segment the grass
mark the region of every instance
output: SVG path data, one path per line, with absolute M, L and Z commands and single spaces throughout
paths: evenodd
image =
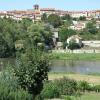
M 87 75 L 99 76 L 100 76 L 100 73 L 88 73 Z
M 51 73 L 50 71 L 49 76 L 49 80 L 53 80 L 58 79 L 65 77 L 72 78 L 70 79 L 75 79 L 77 81 L 82 81 L 82 80 L 86 81 L 91 84 L 98 85 L 100 84 L 100 76 L 98 75 L 99 76 L 95 75 L 97 76 L 91 75 L 87 75 L 75 74 L 61 73 Z M 92 92 L 87 92 L 83 94 L 79 97 L 71 96 L 70 95 L 71 100 L 100 100 L 100 93 Z M 50 99 L 53 100 L 68 100 L 66 99 Z
M 82 94 L 81 100 L 100 100 L 100 93 L 87 93 L 83 95 Z
M 70 96 L 71 100 L 100 100 L 100 93 L 86 93 L 84 94 L 79 97 Z M 65 98 L 65 100 L 66 100 L 66 99 Z
M 52 59 L 65 60 L 100 60 L 100 54 L 98 53 L 92 53 L 91 55 L 91 53 L 77 54 L 73 53 L 75 54 L 71 53 L 51 53 L 50 56 Z
M 48 78 L 49 76 L 49 80 L 59 79 L 65 77 L 72 78 L 70 79 L 75 79 L 77 81 L 84 81 L 82 80 L 89 82 L 87 83 L 96 84 L 100 84 L 100 76 L 88 75 L 75 74 L 61 73 L 49 73 Z
M 79 97 L 70 96 L 71 100 L 100 100 L 100 93 L 86 93 L 84 94 Z M 51 100 L 68 100 L 66 99 L 48 99 Z

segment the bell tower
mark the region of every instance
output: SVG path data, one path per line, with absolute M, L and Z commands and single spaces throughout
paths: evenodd
M 34 5 L 34 11 L 36 12 L 40 12 L 40 10 L 39 5 L 35 4 L 37 5 Z

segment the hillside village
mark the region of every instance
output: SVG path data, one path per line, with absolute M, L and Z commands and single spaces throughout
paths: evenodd
M 0 11 L 0 100 L 100 100 L 100 0 L 41 0 L 32 0 L 28 1 L 22 0 L 0 0 L 0 9 L 8 9 L 4 11 Z M 26 9 L 26 8 L 31 6 L 33 1 L 39 3 L 34 5 L 32 9 Z M 55 8 L 41 8 L 39 5 L 43 6 L 52 7 L 57 7 Z M 56 8 L 69 9 L 70 10 L 60 10 Z M 14 10 L 15 9 L 25 9 L 27 10 Z M 71 11 L 71 9 L 78 9 L 75 11 Z M 89 9 L 82 11 L 79 9 Z M 12 10 L 7 10 L 11 8 Z M 93 9 L 95 10 L 88 10 Z
M 77 48 L 71 48 L 74 49 L 82 49 L 83 51 L 78 51 L 80 52 L 84 53 L 85 51 L 87 52 L 92 52 L 90 53 L 96 52 L 96 50 L 98 50 L 100 49 L 100 45 L 99 36 L 93 35 L 98 31 L 99 33 L 100 27 L 100 10 L 84 11 L 68 11 L 58 10 L 54 8 L 40 8 L 37 4 L 33 6 L 33 9 L 24 10 L 20 11 L 22 10 L 3 11 L 0 11 L 0 17 L 3 18 L 5 18 L 4 17 L 13 19 L 17 21 L 21 21 L 23 19 L 28 18 L 32 20 L 34 22 L 32 23 L 39 22 L 43 22 L 43 17 L 49 17 L 51 15 L 56 15 L 62 18 L 63 24 L 64 25 L 65 25 L 62 30 L 62 32 L 60 32 L 61 30 L 62 29 L 58 27 L 54 27 L 51 25 L 49 25 L 53 34 L 53 40 L 55 48 L 60 50 L 64 48 L 63 47 L 64 43 L 68 44 L 67 45 L 64 49 L 68 49 L 67 50 L 65 50 L 69 52 L 68 45 L 69 44 L 71 43 L 69 42 L 74 40 L 75 43 L 79 44 L 79 47 Z M 68 30 L 75 30 L 71 33 L 72 35 L 69 34 L 69 37 L 65 36 L 66 38 L 64 40 L 60 39 L 62 37 L 58 35 L 60 34 L 64 34 L 62 33 L 65 26 Z M 87 34 L 90 36 L 84 35 L 85 31 L 87 33 L 89 33 L 88 30 L 92 31 L 90 30 L 93 29 L 92 34 Z M 90 26 L 88 25 L 90 28 L 91 29 L 87 28 L 87 24 L 90 23 Z M 48 25 L 49 24 L 45 22 L 45 24 L 46 24 Z M 66 18 L 68 19 L 66 23 Z M 77 51 L 75 51 L 75 52 L 79 52 Z M 97 51 L 97 52 L 100 52 L 100 51 Z M 86 51 L 87 50 L 88 48 L 88 51 Z M 92 22 L 92 26 L 91 24 Z M 94 32 L 95 30 L 96 32 Z M 80 45 L 81 44 L 83 45 Z
M 63 15 L 69 14 L 71 17 L 76 18 L 80 18 L 78 17 L 82 16 L 86 17 L 87 20 L 91 20 L 92 18 L 96 18 L 96 19 L 100 18 L 100 10 L 85 11 L 68 11 L 58 10 L 54 8 L 40 8 L 39 5 L 37 5 L 37 4 L 33 6 L 33 9 L 23 10 L 19 10 L 5 11 L 0 11 L 0 16 L 2 19 L 5 15 L 8 19 L 8 17 L 11 18 L 15 19 L 16 20 L 22 20 L 24 18 L 30 18 L 34 21 L 32 22 L 41 20 L 41 16 L 45 13 L 47 14 L 48 17 L 50 14 L 56 14 L 60 16 L 65 16 Z

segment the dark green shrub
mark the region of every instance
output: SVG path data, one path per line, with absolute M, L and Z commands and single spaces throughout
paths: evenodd
M 65 42 L 63 42 L 63 49 L 66 49 L 66 46 L 69 45 Z
M 93 85 L 93 90 L 96 92 L 100 92 L 100 85 L 95 85 L 94 87 Z
M 70 44 L 69 42 L 68 49 L 71 49 L 72 50 L 81 48 L 79 44 L 77 43 L 71 42 Z
M 55 80 L 55 83 L 59 90 L 60 95 L 71 95 L 75 94 L 75 93 L 77 89 L 77 82 L 74 80 L 66 78 L 63 78 L 59 80 Z
M 91 90 L 91 88 L 88 82 L 84 81 L 80 81 L 78 84 L 78 89 L 83 92 L 85 92 L 87 89 L 88 91 Z
M 53 82 L 48 82 L 44 84 L 44 87 L 41 93 L 41 94 L 43 97 L 44 98 L 55 98 L 59 97 L 59 91 L 57 85 Z

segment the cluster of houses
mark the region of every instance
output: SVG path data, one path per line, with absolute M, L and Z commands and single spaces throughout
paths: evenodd
M 38 6 L 37 4 L 33 6 L 33 9 L 24 10 L 20 10 L 4 11 L 0 11 L 0 17 L 2 18 L 4 17 L 11 18 L 18 21 L 18 20 L 22 20 L 24 18 L 29 18 L 33 20 L 33 22 L 36 21 L 41 21 L 41 16 L 45 13 L 46 13 L 48 17 L 51 14 L 55 14 L 60 16 L 64 16 L 64 15 L 68 14 L 73 18 L 79 18 L 81 16 L 87 17 L 86 18 L 87 21 L 73 21 L 73 23 L 69 28 L 73 29 L 74 30 L 80 30 L 85 28 L 88 21 L 92 19 L 92 18 L 99 19 L 100 19 L 100 10 L 84 11 L 70 11 L 58 10 L 54 8 L 40 8 L 39 5 Z M 71 36 L 73 37 L 69 37 L 67 40 L 67 44 L 71 39 L 75 39 L 77 43 L 81 44 L 82 43 L 87 46 L 94 47 L 100 47 L 100 41 L 82 41 L 82 39 L 78 36 Z M 55 31 L 54 29 L 54 36 L 53 40 L 55 44 L 59 49 L 62 45 L 62 43 L 60 42 L 56 43 L 56 41 L 58 38 L 58 30 Z M 97 22 L 96 28 L 100 28 L 100 22 L 98 19 L 97 21 L 96 24 Z
M 86 26 L 86 25 L 88 21 L 73 21 L 73 24 L 68 28 L 75 30 L 81 30 L 87 27 Z M 99 24 L 100 24 L 100 23 L 99 22 Z M 98 25 L 98 27 L 99 27 L 99 26 Z
M 33 9 L 25 10 L 21 10 L 23 11 L 19 10 L 5 11 L 0 11 L 0 17 L 3 18 L 4 16 L 12 18 L 16 20 L 22 20 L 23 18 L 27 18 L 27 17 L 32 19 L 33 21 L 37 21 L 41 20 L 41 15 L 43 15 L 43 13 L 46 13 L 48 17 L 50 14 L 56 14 L 60 16 L 65 16 L 63 15 L 68 14 L 72 17 L 75 18 L 79 18 L 81 16 L 85 16 L 87 20 L 91 20 L 93 18 L 100 18 L 100 10 L 85 11 L 70 11 L 58 10 L 54 8 L 40 8 L 39 5 L 34 5 L 34 8 Z

